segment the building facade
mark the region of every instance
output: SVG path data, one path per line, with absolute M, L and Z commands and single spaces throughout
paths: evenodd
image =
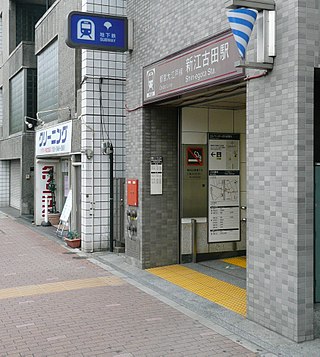
M 47 121 L 45 125 L 36 131 L 36 159 L 39 197 L 36 224 L 40 224 L 43 219 L 43 213 L 45 197 L 49 195 L 49 202 L 52 206 L 52 198 L 48 189 L 48 178 L 42 174 L 53 167 L 55 172 L 54 176 L 57 189 L 56 205 L 61 219 L 68 220 L 71 229 L 81 233 L 82 249 L 87 252 L 106 250 L 110 243 L 110 223 L 114 228 L 112 232 L 115 245 L 123 246 L 123 216 L 120 204 L 120 195 L 124 188 L 124 96 L 125 58 L 123 54 L 93 50 L 69 48 L 66 44 L 66 15 L 72 11 L 79 11 L 117 15 L 125 15 L 125 2 L 121 1 L 113 5 L 108 2 L 68 1 L 56 1 L 48 13 L 36 25 L 36 50 L 39 74 L 38 83 L 39 107 L 38 118 Z M 110 157 L 108 152 L 111 143 L 114 153 L 113 177 L 114 209 L 110 209 Z M 64 211 L 69 193 L 71 199 L 67 204 L 70 216 L 65 217 Z M 56 141 L 58 132 L 66 143 Z M 43 139 L 50 136 L 52 139 L 43 143 Z M 112 210 L 113 217 L 109 218 Z
M 0 34 L 1 38 L 0 45 L 0 163 L 1 184 L 0 189 L 0 206 L 10 206 L 20 211 L 21 215 L 33 215 L 34 209 L 33 199 L 34 159 L 34 135 L 33 128 L 29 128 L 25 123 L 25 116 L 34 117 L 37 110 L 37 81 L 36 58 L 34 52 L 34 25 L 54 1 L 8 1 L 2 0 L 0 4 Z
M 319 106 L 316 99 L 319 93 L 319 1 L 260 0 L 252 3 L 274 7 L 276 22 L 276 49 L 272 69 L 243 69 L 234 65 L 239 58 L 226 16 L 226 6 L 237 2 L 220 0 L 209 3 L 202 0 L 166 2 L 111 0 L 6 1 L 1 1 L 0 36 L 0 206 L 12 206 L 24 214 L 34 214 L 36 224 L 42 224 L 45 201 L 62 213 L 71 191 L 71 206 L 67 219 L 72 229 L 80 231 L 83 251 L 90 252 L 110 249 L 111 234 L 115 234 L 116 244 L 123 246 L 123 219 L 127 220 L 125 239 L 125 253 L 127 260 L 143 269 L 151 267 L 243 254 L 247 254 L 247 318 L 298 342 L 313 339 L 314 304 L 319 301 L 320 251 L 316 202 L 320 194 L 317 190 L 317 164 L 320 160 L 317 139 Z M 66 14 L 75 10 L 113 15 L 127 15 L 134 24 L 134 47 L 126 54 L 83 49 L 70 49 L 65 44 Z M 247 52 L 247 61 L 256 62 L 259 39 L 255 29 Z M 55 201 L 48 188 L 50 171 L 56 187 Z M 114 212 L 111 186 L 116 194 L 119 204 Z M 111 149 L 114 153 L 114 176 L 110 175 Z M 26 32 L 24 25 L 28 17 L 34 19 Z M 121 211 L 121 202 L 125 202 L 126 212 Z M 122 196 L 126 177 L 126 197 Z
M 125 54 L 69 48 L 66 44 L 67 14 L 74 10 L 115 15 L 125 15 L 126 2 L 46 0 L 12 1 L 2 0 L 1 4 L 0 31 L 1 38 L 0 101 L 0 207 L 12 207 L 19 210 L 20 214 L 33 217 L 36 225 L 44 224 L 46 201 L 49 211 L 56 211 L 58 221 L 63 218 L 67 224 L 62 226 L 81 233 L 83 251 L 107 250 L 112 232 L 115 246 L 124 246 L 123 228 L 124 224 L 123 205 L 120 197 L 124 195 L 124 125 Z M 110 178 L 109 144 L 113 146 L 113 179 Z M 113 182 L 114 209 L 110 210 L 110 182 Z M 110 211 L 114 212 L 111 220 Z
M 80 107 L 78 96 L 80 92 L 81 74 L 81 52 L 67 47 L 65 43 L 65 33 L 66 21 L 62 14 L 81 9 L 81 1 L 55 1 L 53 5 L 35 25 L 35 52 L 37 60 L 37 92 L 38 104 L 36 116 L 38 123 L 35 135 L 35 222 L 38 226 L 45 221 L 45 208 L 47 203 L 50 216 L 57 216 L 56 223 L 52 218 L 51 222 L 57 224 L 70 191 L 70 198 L 68 202 L 70 208 L 67 216 L 63 218 L 64 223 L 69 223 L 68 228 L 79 232 L 81 227 L 81 203 L 80 199 L 81 185 L 81 128 L 79 115 Z M 54 193 L 49 189 L 53 183 L 55 188 Z
M 266 1 L 254 2 L 275 6 L 276 26 L 276 52 L 272 71 L 246 69 L 238 78 L 217 67 L 217 62 L 231 59 L 232 41 L 226 14 L 226 2 L 221 0 L 213 2 L 195 1 L 156 2 L 128 1 L 128 17 L 134 20 L 134 49 L 127 57 L 127 178 L 138 183 L 138 204 L 127 200 L 127 207 L 131 225 L 126 238 L 126 255 L 132 263 L 144 268 L 189 261 L 192 255 L 192 227 L 196 225 L 197 259 L 247 253 L 247 318 L 298 342 L 313 338 L 314 285 L 317 257 L 315 250 L 314 211 L 314 96 L 315 70 L 319 65 L 319 1 Z M 256 62 L 257 35 L 254 31 L 247 54 L 247 61 Z M 220 76 L 220 81 L 209 76 L 213 73 Z M 247 7 L 253 2 L 245 1 Z M 156 171 L 154 164 L 161 166 Z

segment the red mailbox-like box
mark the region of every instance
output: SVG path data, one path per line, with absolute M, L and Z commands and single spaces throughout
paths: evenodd
M 127 179 L 127 204 L 130 206 L 138 206 L 138 180 L 134 179 Z

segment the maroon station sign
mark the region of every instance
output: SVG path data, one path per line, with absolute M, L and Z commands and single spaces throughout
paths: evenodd
M 147 103 L 156 101 L 179 94 L 215 84 L 232 81 L 244 77 L 244 70 L 241 68 L 235 68 L 234 62 L 239 61 L 239 54 L 232 32 L 228 31 L 213 37 L 198 45 L 190 47 L 169 57 L 147 66 L 143 70 L 143 86 L 144 90 L 143 97 L 143 102 Z

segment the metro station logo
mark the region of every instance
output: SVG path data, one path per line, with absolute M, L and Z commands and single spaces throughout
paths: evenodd
M 94 22 L 89 19 L 87 19 L 83 18 L 85 19 L 80 19 L 77 24 L 77 38 L 80 39 L 92 41 L 95 41 L 95 26 Z
M 148 70 L 146 73 L 147 89 L 147 91 L 146 95 L 148 99 L 149 98 L 155 96 L 155 68 Z

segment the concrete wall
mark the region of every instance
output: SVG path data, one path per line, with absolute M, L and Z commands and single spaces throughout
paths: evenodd
M 1 65 L 5 62 L 9 55 L 9 36 L 13 36 L 10 34 L 9 27 L 9 1 L 1 1 L 0 6 L 0 10 L 2 14 L 2 36 L 3 34 L 2 43 L 2 60 Z M 10 11 L 15 11 L 13 6 L 13 9 Z M 14 31 L 14 35 L 15 37 L 15 33 Z
M 21 170 L 22 175 L 21 180 L 21 214 L 33 214 L 34 210 L 34 154 L 35 156 L 34 133 L 32 132 L 27 133 L 23 136 L 22 147 L 29 149 L 27 150 L 22 150 Z
M 21 122 L 21 131 L 10 136 L 10 124 L 10 78 L 13 76 L 23 68 L 36 68 L 36 62 L 34 54 L 34 44 L 30 42 L 22 42 L 10 55 L 5 62 L 2 68 L 3 92 L 3 140 L 0 140 L 0 159 L 7 160 L 16 159 L 20 159 L 21 166 L 20 170 L 21 174 L 21 214 L 33 214 L 33 205 L 34 183 L 32 179 L 27 180 L 25 176 L 31 172 L 30 168 L 34 165 L 34 132 L 24 132 L 23 128 L 24 124 Z M 9 182 L 6 188 L 9 193 Z
M 10 91 L 9 81 L 16 73 L 23 69 L 32 68 L 36 68 L 36 59 L 34 53 L 34 43 L 30 42 L 22 42 L 16 48 L 15 33 L 15 3 L 7 1 L 1 1 L 0 8 L 2 15 L 3 28 L 2 31 L 3 36 L 2 43 L 2 62 L 0 68 L 0 85 L 2 86 L 3 100 L 3 128 L 2 140 L 0 140 L 0 160 L 5 160 L 0 162 L 0 175 L 9 178 L 2 182 L 7 184 L 4 189 L 9 193 L 9 189 L 10 185 L 9 180 L 10 177 L 7 171 L 8 160 L 16 159 L 20 159 L 21 165 L 21 181 L 22 185 L 21 190 L 22 194 L 21 199 L 21 214 L 29 214 L 33 212 L 33 196 L 34 184 L 32 179 L 26 181 L 26 175 L 31 173 L 30 169 L 33 165 L 34 159 L 34 137 L 33 133 L 24 133 L 24 124 L 21 122 L 21 131 L 10 136 L 9 128 L 10 120 L 9 103 L 10 99 L 9 95 Z M 2 203 L 9 206 L 9 200 L 5 199 Z
M 24 68 L 36 68 L 36 60 L 34 54 L 34 44 L 30 42 L 22 42 L 10 55 L 5 61 L 2 68 L 0 70 L 2 73 L 1 77 L 3 82 L 1 83 L 3 90 L 3 136 L 6 138 L 10 136 L 9 127 L 10 122 L 9 119 L 9 102 L 10 98 L 9 96 L 10 90 L 9 81 L 11 77 L 12 77 Z M 10 145 L 11 149 L 8 151 L 15 150 L 12 145 L 7 142 L 6 145 Z M 22 122 L 21 127 L 22 129 Z

